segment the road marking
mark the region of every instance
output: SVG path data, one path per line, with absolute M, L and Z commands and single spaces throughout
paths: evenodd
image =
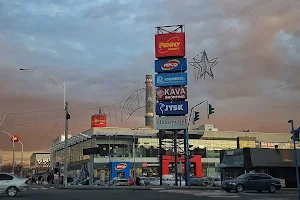
M 240 196 L 238 194 L 234 193 L 228 193 L 223 191 L 215 190 L 200 190 L 202 191 L 196 190 L 161 190 L 157 192 L 161 192 L 176 193 L 177 193 L 190 195 L 202 197 L 206 197 L 221 198 L 228 197 L 235 198 L 239 198 Z
M 151 190 L 164 190 L 164 188 L 151 188 Z

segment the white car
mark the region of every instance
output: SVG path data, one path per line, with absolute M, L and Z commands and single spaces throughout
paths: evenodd
M 6 173 L 0 173 L 0 193 L 6 193 L 8 196 L 12 197 L 16 196 L 19 192 L 24 192 L 28 190 L 29 188 L 28 179 L 26 178 L 21 178 L 16 176 L 12 174 Z

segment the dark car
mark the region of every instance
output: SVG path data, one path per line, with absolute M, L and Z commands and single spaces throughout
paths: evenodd
M 223 181 L 222 184 L 222 188 L 227 192 L 231 192 L 229 191 L 234 190 L 237 192 L 241 192 L 245 190 L 255 190 L 259 192 L 266 190 L 270 192 L 270 193 L 274 193 L 276 190 L 280 190 L 281 188 L 281 184 L 279 180 L 274 178 L 273 177 L 263 173 L 247 173 L 242 175 L 241 175 L 235 179 Z
M 210 181 L 208 179 L 204 178 L 191 178 L 191 186 L 206 186 L 210 184 Z

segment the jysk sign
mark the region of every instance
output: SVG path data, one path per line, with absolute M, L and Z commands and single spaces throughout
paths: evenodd
M 187 127 L 187 116 L 167 116 L 165 117 L 157 117 L 156 120 L 156 129 L 159 130 L 174 130 L 179 129 L 177 130 L 186 129 Z
M 187 73 L 169 73 L 165 74 L 156 74 L 155 77 L 155 85 L 156 87 L 173 86 L 184 86 L 188 84 L 187 77 Z
M 156 88 L 156 100 L 161 101 L 179 100 L 183 100 L 187 99 L 187 87 L 166 87 L 162 88 Z
M 171 58 L 167 59 L 163 59 L 155 60 L 155 72 L 158 73 L 178 72 L 182 72 L 187 70 L 187 59 L 185 58 Z
M 184 57 L 186 53 L 185 46 L 185 34 L 183 33 L 170 33 L 166 34 L 159 34 L 155 35 L 155 58 L 172 57 Z
M 177 115 L 184 115 L 188 113 L 188 102 L 184 101 L 175 101 L 171 102 L 161 102 L 156 104 L 156 115 L 162 116 Z

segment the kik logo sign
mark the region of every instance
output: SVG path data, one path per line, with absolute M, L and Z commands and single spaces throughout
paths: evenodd
M 179 115 L 184 115 L 188 113 L 188 102 L 184 101 L 176 101 L 172 102 L 161 102 L 156 104 L 156 115 L 162 116 Z

